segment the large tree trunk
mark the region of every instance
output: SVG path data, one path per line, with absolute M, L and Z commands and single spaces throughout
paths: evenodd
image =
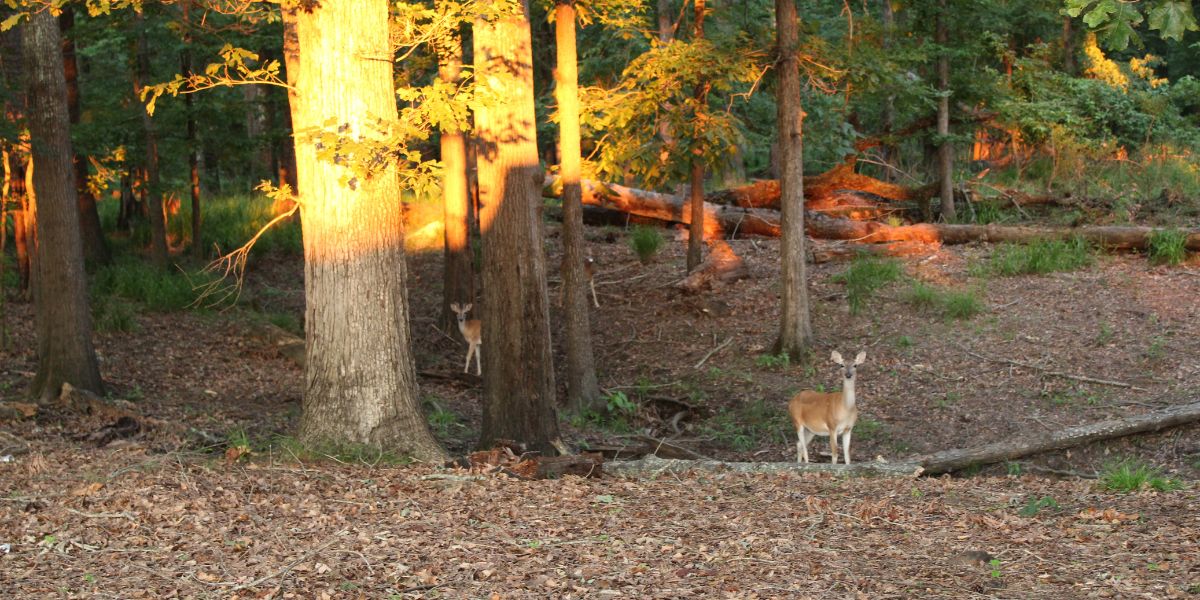
M 691 153 L 690 183 L 689 192 L 690 216 L 690 232 L 687 253 L 687 271 L 690 272 L 700 265 L 702 261 L 704 230 L 704 188 L 705 170 L 703 162 L 704 158 Z M 693 41 L 702 40 L 704 35 L 705 0 L 694 0 L 694 18 Z M 706 102 L 708 87 L 706 82 L 701 81 L 695 86 L 694 97 L 698 106 L 703 106 Z
M 501 16 L 492 21 L 477 20 L 473 29 L 476 77 L 505 87 L 500 92 L 507 102 L 478 109 L 474 115 L 479 145 L 478 167 L 480 219 L 483 241 L 483 348 L 489 354 L 484 359 L 484 391 L 481 447 L 490 447 L 498 440 L 512 440 L 539 451 L 554 452 L 552 442 L 558 439 L 553 362 L 550 340 L 545 260 L 540 227 L 540 187 L 543 177 L 539 164 L 536 141 L 530 25 L 527 3 L 522 0 L 513 14 Z
M 73 161 L 82 239 L 85 259 L 95 264 L 108 264 L 111 258 L 100 222 L 95 197 L 88 185 L 88 163 L 85 156 L 74 154 Z M 65 5 L 59 19 L 60 32 L 62 36 L 62 57 L 67 93 L 68 114 L 72 125 L 78 124 L 80 116 L 80 96 L 78 82 L 78 67 L 75 44 L 70 32 L 74 26 L 74 11 L 71 5 Z
M 805 208 L 802 155 L 803 111 L 801 106 L 798 46 L 798 20 L 795 0 L 776 0 L 777 34 L 779 56 L 778 115 L 782 217 L 781 270 L 782 285 L 780 331 L 775 346 L 776 353 L 786 353 L 797 361 L 801 358 L 811 341 L 812 334 L 807 287 L 804 216 Z
M 563 185 L 563 239 L 564 251 L 562 279 L 565 290 L 564 307 L 567 359 L 567 407 L 576 413 L 599 409 L 603 401 L 598 388 L 590 330 L 588 280 L 585 270 L 581 177 L 581 136 L 580 132 L 575 13 L 574 0 L 559 0 L 555 14 L 557 58 L 556 98 L 559 112 L 561 169 Z
M 947 46 L 948 40 L 946 18 L 946 0 L 939 0 L 939 8 L 936 20 L 936 40 L 939 47 L 939 55 L 937 66 L 940 93 L 938 105 L 937 130 L 940 139 L 938 152 L 941 210 L 943 220 L 949 222 L 956 221 L 956 214 L 953 190 L 953 146 L 948 137 L 950 133 L 949 124 L 949 58 Z
M 38 369 L 30 389 L 31 397 L 44 402 L 56 398 L 64 382 L 102 395 L 103 389 L 93 345 L 82 244 L 80 240 L 78 202 L 75 193 L 66 84 L 62 64 L 60 30 L 48 11 L 35 12 L 22 30 L 23 51 L 28 82 L 28 116 L 33 162 L 37 165 L 33 185 L 37 192 L 38 212 L 34 291 L 38 345 Z
M 293 193 L 297 193 L 298 184 L 296 180 L 296 159 L 294 139 L 295 125 L 297 114 L 298 100 L 295 87 L 301 61 L 297 36 L 295 18 L 288 17 L 283 19 L 283 39 L 282 50 L 284 62 L 286 80 L 289 86 L 287 92 L 289 109 L 285 114 L 285 128 L 289 135 L 288 143 L 284 144 L 286 148 L 281 154 L 280 168 L 281 172 L 279 175 L 281 187 L 285 182 L 291 187 Z
M 201 218 L 199 153 L 200 149 L 197 136 L 193 94 L 184 94 L 186 121 L 186 134 L 190 189 L 191 217 L 191 254 L 198 259 L 204 257 L 204 246 L 201 233 Z M 188 78 L 191 74 L 191 49 L 192 39 L 190 17 L 190 8 L 192 0 L 184 0 L 181 4 L 184 48 L 180 52 L 181 74 Z
M 306 321 L 306 385 L 299 436 L 308 445 L 364 444 L 429 461 L 443 461 L 446 455 L 431 434 L 421 409 L 411 348 L 400 188 L 394 163 L 387 163 L 368 177 L 355 177 L 349 168 L 318 157 L 317 140 L 297 139 L 296 144 L 305 262 Z M 384 0 L 327 3 L 285 12 L 285 19 L 293 21 L 301 63 L 296 74 L 296 128 L 324 128 L 333 121 L 341 135 L 358 141 L 379 138 L 374 119 L 390 122 L 397 118 L 388 35 L 388 3 Z
M 948 450 L 907 460 L 903 462 L 915 462 L 923 466 L 925 475 L 935 475 L 963 469 L 973 466 L 990 464 L 1019 458 L 1048 451 L 1074 447 L 1093 442 L 1141 433 L 1158 431 L 1167 428 L 1200 421 L 1200 401 L 1187 404 L 1174 406 L 1142 415 L 1067 428 L 1044 435 L 1038 435 L 1004 441 L 977 447 Z
M 145 146 L 146 202 L 151 232 L 151 253 L 153 261 L 157 266 L 164 269 L 168 266 L 169 258 L 166 236 L 165 214 L 163 210 L 162 192 L 160 180 L 156 125 L 147 111 L 142 107 L 141 112 Z M 146 27 L 144 17 L 139 13 L 136 19 L 138 26 L 134 88 L 140 104 L 140 98 L 143 87 L 148 83 L 150 76 L 150 52 L 145 31 Z
M 468 195 L 465 132 L 457 130 L 442 131 L 440 145 L 444 172 L 443 201 L 444 247 L 443 284 L 441 324 L 448 331 L 455 331 L 457 315 L 451 308 L 451 303 L 468 304 L 475 302 L 474 275 L 469 235 L 469 199 Z M 462 53 L 462 41 L 456 37 L 440 58 L 439 76 L 447 83 L 456 84 L 460 81 Z

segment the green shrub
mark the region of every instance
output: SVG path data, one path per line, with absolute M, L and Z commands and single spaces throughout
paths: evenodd
M 135 313 L 128 301 L 113 296 L 97 300 L 93 309 L 93 319 L 96 330 L 103 332 L 130 332 L 138 329 L 138 324 L 135 317 Z
M 843 273 L 837 275 L 832 279 L 845 283 L 847 290 L 847 297 L 852 315 L 856 314 L 864 308 L 867 302 L 877 290 L 892 282 L 897 281 L 903 274 L 902 264 L 894 259 L 882 259 L 860 254 Z
M 1186 231 L 1175 229 L 1156 230 L 1148 236 L 1148 259 L 1153 264 L 1160 264 L 1177 265 L 1183 262 L 1187 256 L 1186 246 L 1188 235 Z
M 914 280 L 905 296 L 905 301 L 914 308 L 921 310 L 928 310 L 937 307 L 942 301 L 942 294 L 938 289 L 919 280 Z
M 658 252 L 664 244 L 664 239 L 658 228 L 650 226 L 639 225 L 634 227 L 629 238 L 629 242 L 630 246 L 637 255 L 642 264 L 648 264 Z
M 1025 274 L 1046 274 L 1051 272 L 1076 270 L 1091 265 L 1094 260 L 1090 244 L 1079 236 L 1064 240 L 1038 240 L 1029 244 L 1004 244 L 995 251 L 989 263 L 989 271 L 999 275 L 1009 276 Z

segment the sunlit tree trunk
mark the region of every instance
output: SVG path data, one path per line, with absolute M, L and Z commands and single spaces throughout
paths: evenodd
M 28 79 L 28 121 L 31 138 L 32 160 L 36 166 L 33 183 L 38 208 L 34 287 L 38 358 L 38 368 L 30 389 L 31 396 L 41 402 L 56 398 L 63 382 L 97 393 L 104 393 L 92 340 L 92 327 L 89 309 L 73 167 L 66 85 L 63 69 L 60 31 L 49 11 L 37 11 L 23 27 L 22 38 L 26 75 Z
M 779 56 L 779 79 L 777 100 L 780 159 L 782 282 L 780 330 L 776 346 L 776 353 L 786 353 L 794 359 L 800 359 L 811 342 L 812 332 L 808 299 L 805 242 L 802 150 L 803 117 L 798 50 L 798 20 L 795 0 L 776 0 L 777 35 Z
M 166 268 L 169 260 L 159 167 L 158 139 L 155 121 L 142 107 L 140 110 L 144 135 L 145 155 L 144 166 L 146 178 L 145 182 L 146 208 L 149 219 L 151 234 L 151 253 L 154 263 L 161 268 Z M 144 17 L 139 14 L 136 19 L 138 26 L 134 87 L 140 103 L 140 95 L 143 88 L 150 81 L 150 51 L 146 37 Z
M 704 187 L 705 169 L 702 157 L 692 154 L 691 158 L 689 198 L 691 217 L 687 255 L 687 271 L 691 271 L 701 264 L 703 256 L 704 224 Z M 693 34 L 693 40 L 704 39 L 705 0 L 695 0 L 694 11 L 695 16 Z M 699 82 L 693 94 L 699 106 L 706 102 L 708 86 L 707 82 Z
M 657 0 L 657 15 L 658 37 L 659 41 L 665 44 L 673 39 L 674 33 L 672 14 L 672 4 L 671 0 Z
M 492 21 L 476 20 L 474 27 L 474 57 L 478 81 L 488 82 L 505 102 L 480 107 L 475 114 L 481 231 L 483 242 L 483 281 L 482 318 L 484 396 L 481 446 L 505 439 L 526 444 L 531 449 L 553 452 L 552 442 L 558 439 L 553 362 L 551 350 L 545 262 L 540 222 L 542 172 L 538 162 L 530 28 L 528 6 L 523 0 L 515 12 Z
M 85 258 L 92 263 L 107 264 L 111 258 L 101 226 L 96 204 L 96 199 L 88 185 L 88 163 L 86 157 L 75 153 L 73 161 L 82 239 Z M 74 40 L 70 33 L 74 26 L 74 11 L 71 5 L 64 5 L 58 21 L 62 38 L 62 57 L 67 93 L 67 102 L 70 121 L 72 125 L 79 123 L 80 115 L 80 95 L 78 83 L 78 65 Z
M 584 265 L 585 256 L 582 213 L 581 164 L 581 134 L 580 129 L 576 37 L 576 12 L 573 0 L 559 0 L 555 13 L 557 55 L 556 86 L 560 131 L 561 176 L 563 183 L 563 235 L 564 255 L 562 269 L 567 360 L 567 406 L 573 411 L 595 410 L 602 401 L 597 382 L 590 329 L 588 283 Z
M 319 159 L 316 139 L 296 138 L 296 149 L 305 259 L 306 322 L 306 386 L 298 436 L 309 446 L 362 444 L 429 461 L 439 461 L 447 457 L 432 435 L 421 410 L 410 337 L 401 198 L 396 166 L 389 162 L 365 177 L 326 157 Z M 334 123 L 339 136 L 363 140 L 380 138 L 376 118 L 389 123 L 397 118 L 386 0 L 360 0 L 353 2 L 328 2 L 284 13 L 294 26 L 300 63 L 295 74 L 295 123 L 298 130 Z
M 936 24 L 936 41 L 939 46 L 939 55 L 937 66 L 939 84 L 938 88 L 941 93 L 938 104 L 937 129 L 940 139 L 940 144 L 938 152 L 941 206 L 942 218 L 949 223 L 957 219 L 953 191 L 953 145 L 949 139 L 950 104 L 949 99 L 949 58 L 947 46 L 946 0 L 939 0 L 939 8 Z
M 472 256 L 469 240 L 469 200 L 467 182 L 466 134 L 462 131 L 442 131 L 440 141 L 441 157 L 444 169 L 443 202 L 444 242 L 443 287 L 441 322 L 444 329 L 452 332 L 457 331 L 456 321 L 457 316 L 451 308 L 452 303 L 469 304 L 475 302 Z M 440 57 L 439 77 L 447 83 L 458 84 L 461 78 L 462 42 L 456 38 L 449 47 L 443 50 Z

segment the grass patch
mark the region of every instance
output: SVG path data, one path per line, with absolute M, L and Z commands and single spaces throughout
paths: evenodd
M 1154 230 L 1148 237 L 1148 257 L 1151 264 L 1165 264 L 1173 266 L 1182 263 L 1187 257 L 1186 245 L 1188 236 L 1187 232 L 1178 229 Z
M 1060 505 L 1053 497 L 1047 496 L 1043 496 L 1039 498 L 1031 496 L 1025 505 L 1018 512 L 1019 515 L 1025 517 L 1031 517 L 1037 514 L 1043 509 L 1058 510 Z
M 984 311 L 984 303 L 978 291 L 974 290 L 963 291 L 945 290 L 930 285 L 918 280 L 914 280 L 904 297 L 904 301 L 916 309 L 926 311 L 938 311 L 945 319 L 968 319 Z
M 589 410 L 570 417 L 570 423 L 577 428 L 593 427 L 617 433 L 630 433 L 633 429 L 631 422 L 637 411 L 639 405 L 622 391 L 615 391 L 609 393 L 605 398 L 605 407 L 599 411 Z
M 777 355 L 765 354 L 755 357 L 755 365 L 761 368 L 786 368 L 790 366 L 791 362 L 790 357 L 785 351 Z
M 196 273 L 190 274 L 177 270 L 163 270 L 134 257 L 120 257 L 112 264 L 99 268 L 92 279 L 91 296 L 98 307 L 115 301 L 113 296 L 136 302 L 153 311 L 165 312 L 187 309 L 198 297 L 195 287 L 210 280 L 207 275 Z
M 629 237 L 629 245 L 638 257 L 642 264 L 649 264 L 653 258 L 664 245 L 665 241 L 659 228 L 650 226 L 640 225 L 636 225 L 633 229 Z
M 1103 486 L 1109 491 L 1128 492 L 1134 492 L 1146 489 L 1152 489 L 1158 491 L 1171 491 L 1181 489 L 1183 485 L 1176 480 L 1166 477 L 1156 468 L 1135 461 L 1125 460 L 1105 465 L 1100 480 Z
M 426 398 L 425 403 L 427 410 L 426 415 L 428 423 L 438 438 L 443 439 L 450 437 L 453 429 L 458 428 L 464 428 L 462 421 L 458 414 L 443 407 L 440 402 L 432 398 Z
M 205 256 L 213 257 L 218 249 L 223 254 L 241 246 L 247 242 L 275 216 L 272 199 L 261 195 L 234 195 L 202 200 L 202 218 L 201 233 Z M 299 219 L 288 219 L 275 225 L 257 241 L 252 251 L 255 255 L 274 251 L 297 255 L 302 254 L 303 248 Z M 179 212 L 168 219 L 168 233 L 176 240 L 191 242 L 191 203 L 185 199 L 181 204 Z
M 735 450 L 744 452 L 775 443 L 793 444 L 795 440 L 795 433 L 785 410 L 762 399 L 758 399 L 733 410 L 725 410 L 709 419 L 701 425 L 701 431 L 706 435 Z
M 110 296 L 101 302 L 96 302 L 92 309 L 93 321 L 96 330 L 100 332 L 129 332 L 136 331 L 139 327 L 135 317 L 135 311 L 128 301 L 115 297 Z
M 882 259 L 865 255 L 859 255 L 844 272 L 833 277 L 833 281 L 839 281 L 846 285 L 848 302 L 851 314 L 857 314 L 864 308 L 868 300 L 881 288 L 901 278 L 903 274 L 902 264 L 896 259 Z
M 967 291 L 950 291 L 946 293 L 943 305 L 943 313 L 946 318 L 962 320 L 968 319 L 984 311 L 984 303 L 976 291 L 969 290 Z
M 1005 276 L 1012 276 L 1026 274 L 1045 274 L 1053 272 L 1077 270 L 1089 266 L 1094 262 L 1093 249 L 1087 241 L 1079 237 L 1073 237 L 1066 240 L 1039 240 L 1029 244 L 1003 244 L 993 254 L 987 268 L 987 272 Z

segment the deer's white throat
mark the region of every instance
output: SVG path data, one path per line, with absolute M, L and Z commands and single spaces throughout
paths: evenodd
M 855 378 L 844 379 L 843 394 L 843 400 L 844 404 L 847 408 L 851 408 L 855 407 L 856 398 L 855 395 Z

